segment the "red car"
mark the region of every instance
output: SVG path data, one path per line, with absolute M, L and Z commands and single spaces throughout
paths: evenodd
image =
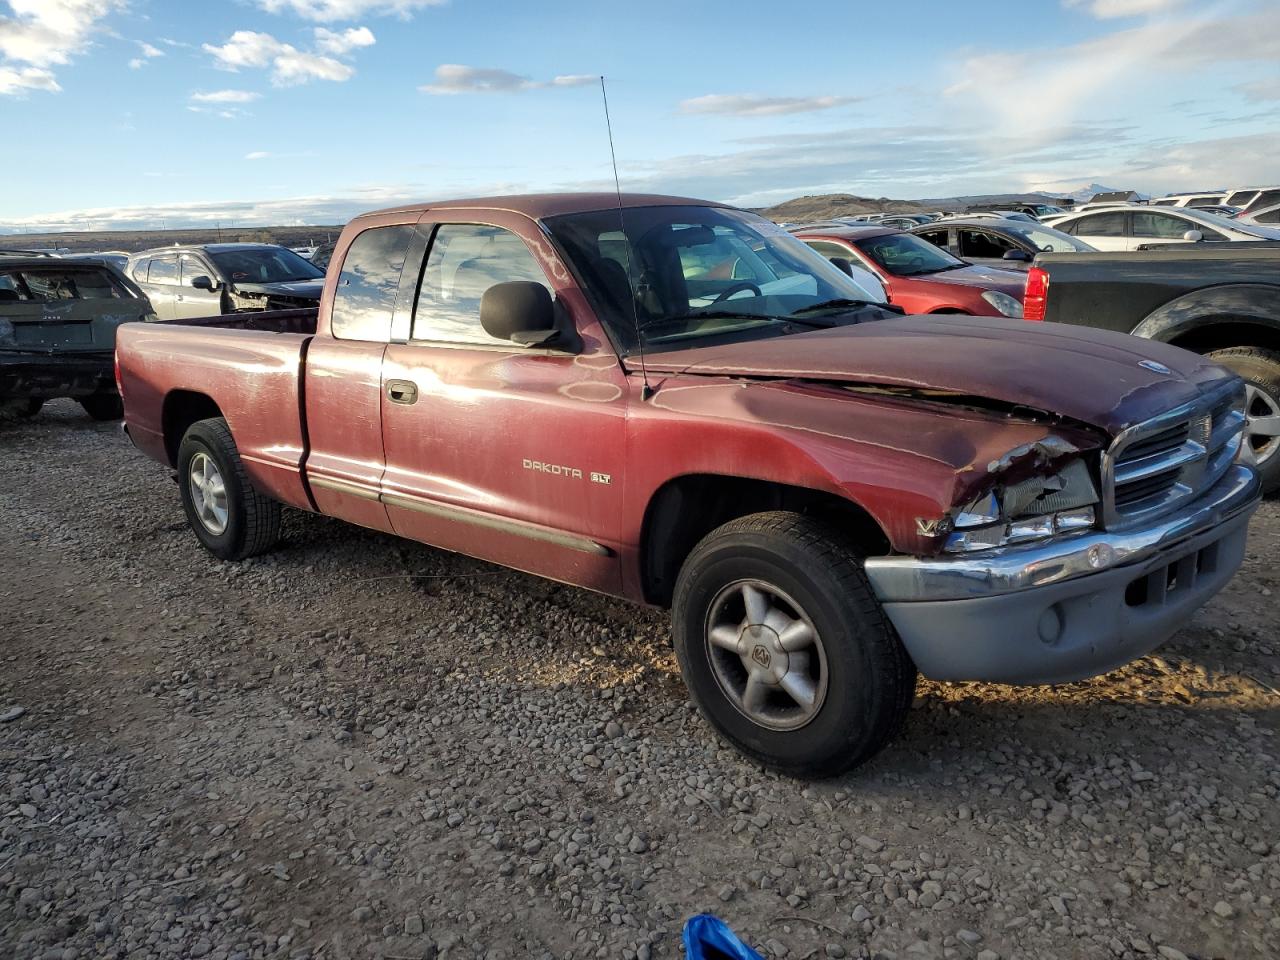
M 1021 317 L 1025 274 L 1019 271 L 974 265 L 953 256 L 921 238 L 897 229 L 871 225 L 865 227 L 821 228 L 796 231 L 796 235 L 808 245 L 834 261 L 845 260 L 855 270 L 860 267 L 875 274 L 885 287 L 889 300 L 910 314 L 953 313 L 987 316 Z

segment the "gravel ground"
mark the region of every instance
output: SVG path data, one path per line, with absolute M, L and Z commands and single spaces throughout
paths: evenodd
M 661 614 L 319 518 L 291 513 L 279 552 L 238 566 L 216 562 L 186 529 L 174 484 L 107 425 L 93 424 L 62 401 L 28 424 L 0 427 L 0 851 L 0 957 L 229 958 L 678 957 L 681 923 L 697 911 L 715 911 L 769 957 L 998 958 L 1239 958 L 1280 956 L 1280 645 L 1275 626 L 1280 503 L 1262 507 L 1243 573 L 1156 656 L 1086 684 L 1030 689 L 922 683 L 903 738 L 868 767 L 841 780 L 808 786 L 763 772 L 719 744 L 685 699 Z

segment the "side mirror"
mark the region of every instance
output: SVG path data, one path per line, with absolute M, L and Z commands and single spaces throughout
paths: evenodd
M 851 261 L 847 258 L 841 257 L 830 257 L 830 262 L 848 276 L 853 278 L 853 270 Z
M 196 275 L 190 282 L 190 286 L 196 289 L 207 291 L 212 291 L 216 288 L 213 281 L 208 275 Z
M 1033 258 L 1028 253 L 1020 249 L 1015 248 L 1006 251 L 1002 256 L 1002 259 L 1007 261 L 1028 262 Z
M 511 341 L 522 346 L 542 346 L 553 342 L 561 335 L 556 323 L 555 310 L 551 296 L 544 285 L 532 281 L 511 281 L 493 285 L 483 292 L 480 305 L 480 318 L 482 327 L 490 336 Z
M 1203 240 L 1204 235 L 1199 229 L 1190 229 L 1182 234 L 1182 240 L 1189 242 L 1199 242 Z

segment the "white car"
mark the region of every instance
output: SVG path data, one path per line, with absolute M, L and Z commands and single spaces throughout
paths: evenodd
M 1226 198 L 1223 202 L 1229 205 L 1241 207 L 1251 214 L 1255 211 L 1280 202 L 1280 187 L 1272 186 L 1268 187 L 1253 187 L 1237 188 L 1229 192 Z
M 1144 206 L 1092 210 L 1058 219 L 1053 223 L 1054 228 L 1078 238 L 1102 251 L 1132 251 L 1143 245 L 1167 243 L 1280 240 L 1280 229 L 1232 220 L 1190 208 L 1158 207 Z
M 1280 202 L 1257 209 L 1253 213 L 1241 217 L 1237 222 L 1243 224 L 1251 224 L 1265 226 L 1273 228 L 1280 226 Z
M 1192 193 L 1166 196 L 1152 199 L 1149 203 L 1154 206 L 1165 206 L 1202 208 L 1224 204 L 1226 201 L 1227 193 Z

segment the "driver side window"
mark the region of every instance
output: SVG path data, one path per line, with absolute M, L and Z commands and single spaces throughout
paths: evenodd
M 413 318 L 412 339 L 471 345 L 490 345 L 513 349 L 511 341 L 490 336 L 482 327 L 480 319 L 480 301 L 485 291 L 493 285 L 511 281 L 532 281 L 542 284 L 555 296 L 545 274 L 521 238 L 505 228 L 476 224 L 443 224 L 437 228 L 424 268 Z
M 961 229 L 958 235 L 960 257 L 975 258 L 999 259 L 1009 250 L 1016 249 L 1012 243 L 1002 238 L 984 231 L 969 229 Z

